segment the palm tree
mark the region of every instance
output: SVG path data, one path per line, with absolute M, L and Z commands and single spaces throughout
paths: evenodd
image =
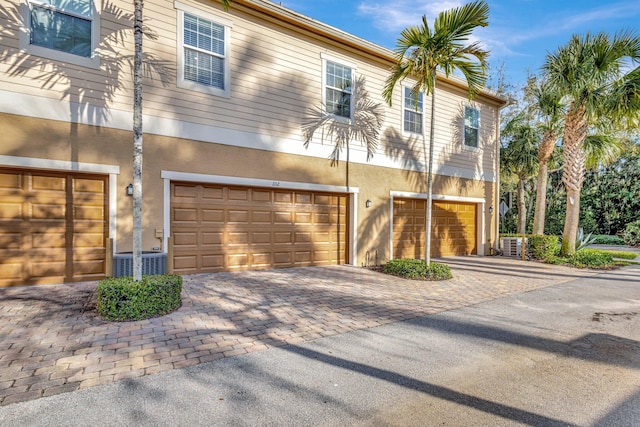
M 143 147 L 142 103 L 143 51 L 143 36 L 144 32 L 143 9 L 143 0 L 134 0 L 134 47 L 133 70 L 133 191 L 133 268 L 132 275 L 134 281 L 140 281 L 142 277 L 142 181 Z M 220 0 L 225 10 L 229 7 L 231 0 Z
M 502 134 L 505 139 L 509 141 L 506 147 L 502 148 L 500 156 L 501 162 L 501 171 L 506 174 L 515 176 L 517 179 L 517 207 L 518 211 L 517 232 L 521 234 L 526 233 L 527 208 L 526 207 L 526 190 L 525 185 L 536 173 L 538 165 L 537 145 L 540 140 L 540 134 L 539 130 L 528 122 L 523 114 L 519 114 L 512 119 L 506 124 Z
M 564 160 L 562 180 L 567 192 L 566 212 L 561 251 L 563 255 L 575 254 L 575 245 L 577 234 L 580 209 L 580 194 L 585 174 L 586 155 L 584 149 L 584 144 L 590 126 L 605 118 L 619 120 L 636 110 L 637 105 L 629 102 L 629 98 L 621 95 L 631 78 L 637 78 L 633 71 L 624 73 L 625 60 L 637 63 L 640 59 L 640 37 L 630 32 L 621 32 L 612 37 L 606 33 L 574 35 L 568 43 L 553 54 L 548 54 L 543 68 L 551 86 L 562 95 L 567 97 L 569 104 L 564 120 L 565 124 L 563 136 Z
M 538 118 L 540 127 L 542 131 L 542 137 L 538 147 L 538 164 L 536 202 L 534 213 L 533 229 L 532 234 L 544 234 L 544 228 L 546 212 L 546 197 L 548 177 L 548 170 L 549 162 L 551 158 L 562 130 L 562 120 L 564 113 L 564 106 L 562 103 L 562 97 L 544 80 L 540 82 L 532 78 L 528 89 L 533 102 L 534 115 Z
M 486 81 L 486 76 L 488 51 L 483 50 L 479 42 L 467 43 L 474 29 L 488 26 L 489 6 L 484 0 L 470 3 L 460 7 L 441 12 L 434 21 L 433 30 L 429 27 L 426 16 L 422 16 L 422 25 L 407 28 L 402 31 L 395 48 L 395 63 L 385 84 L 383 96 L 388 104 L 392 106 L 393 90 L 398 82 L 408 78 L 415 81 L 410 93 L 417 100 L 419 92 L 431 97 L 431 108 L 428 163 L 427 168 L 427 208 L 426 219 L 425 260 L 428 267 L 430 265 L 431 251 L 431 220 L 433 179 L 432 175 L 433 163 L 435 117 L 435 91 L 438 71 L 443 72 L 448 77 L 457 69 L 463 74 L 467 82 L 469 98 L 472 99 L 482 88 Z

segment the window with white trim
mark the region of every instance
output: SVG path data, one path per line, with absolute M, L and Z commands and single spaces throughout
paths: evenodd
M 423 93 L 420 92 L 416 95 L 411 93 L 411 88 L 405 86 L 403 92 L 403 131 L 422 135 L 423 132 Z
M 23 10 L 23 20 L 27 27 L 21 34 L 20 41 L 21 49 L 35 55 L 63 61 L 79 65 L 95 67 L 99 66 L 99 60 L 95 52 L 100 32 L 99 23 L 99 14 L 100 0 L 26 0 L 26 6 Z
M 324 97 L 327 113 L 346 118 L 351 118 L 351 113 L 353 81 L 353 71 L 351 67 L 330 60 L 326 60 L 325 65 L 325 90 Z
M 464 115 L 464 147 L 477 148 L 479 147 L 479 110 L 469 106 L 465 106 Z
M 213 14 L 197 10 L 186 5 L 180 5 L 178 28 L 179 32 L 178 49 L 178 86 L 184 88 L 221 96 L 229 97 L 230 93 L 229 82 L 229 59 L 228 55 L 230 22 Z

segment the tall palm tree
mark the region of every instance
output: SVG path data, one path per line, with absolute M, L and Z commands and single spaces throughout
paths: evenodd
M 526 190 L 525 185 L 529 179 L 535 176 L 538 166 L 538 141 L 540 141 L 540 131 L 534 126 L 526 120 L 524 114 L 519 114 L 510 120 L 505 126 L 502 133 L 503 137 L 509 141 L 507 145 L 501 149 L 501 172 L 510 175 L 514 175 L 517 179 L 517 207 L 518 211 L 517 232 L 523 235 L 526 231 L 527 210 L 526 205 Z
M 575 245 L 577 234 L 580 209 L 580 192 L 584 181 L 586 156 L 584 149 L 584 144 L 590 125 L 597 123 L 600 118 L 621 119 L 626 115 L 631 115 L 637 106 L 628 102 L 629 98 L 621 95 L 624 91 L 618 89 L 624 87 L 630 78 L 634 78 L 634 71 L 623 73 L 627 62 L 636 63 L 640 60 L 640 37 L 632 32 L 621 32 L 612 37 L 606 33 L 574 35 L 566 45 L 561 47 L 553 54 L 548 54 L 543 68 L 551 86 L 561 94 L 567 97 L 569 105 L 565 117 L 565 125 L 563 135 L 564 161 L 562 180 L 567 192 L 566 212 L 561 251 L 563 255 L 575 254 Z
M 397 42 L 395 50 L 395 64 L 391 70 L 391 74 L 386 81 L 383 92 L 383 96 L 388 104 L 392 106 L 393 92 L 397 83 L 407 78 L 415 81 L 410 92 L 417 102 L 418 94 L 422 91 L 426 96 L 431 95 L 431 108 L 428 163 L 427 168 L 427 200 L 425 254 L 425 261 L 429 266 L 431 255 L 431 221 L 433 176 L 432 178 L 434 142 L 435 113 L 435 91 L 438 71 L 442 72 L 448 77 L 457 69 L 463 74 L 467 82 L 469 98 L 472 99 L 482 88 L 486 81 L 488 51 L 484 50 L 479 42 L 467 43 L 474 29 L 488 26 L 489 6 L 484 0 L 474 2 L 439 13 L 434 22 L 433 30 L 429 27 L 426 16 L 422 16 L 422 24 L 404 29 Z
M 134 0 L 134 47 L 133 70 L 133 191 L 133 268 L 132 275 L 134 281 L 140 281 L 142 277 L 142 181 L 143 147 L 142 101 L 143 53 L 143 35 L 144 31 L 143 10 L 143 0 Z M 231 0 L 220 0 L 224 8 L 228 9 Z
M 534 114 L 539 120 L 539 125 L 542 131 L 542 137 L 538 147 L 538 162 L 539 164 L 537 176 L 536 205 L 535 204 L 533 227 L 532 234 L 544 234 L 544 228 L 546 212 L 546 199 L 548 176 L 548 166 L 558 140 L 561 135 L 565 105 L 562 102 L 562 96 L 550 86 L 547 81 L 541 81 L 531 80 L 529 90 L 532 98 Z

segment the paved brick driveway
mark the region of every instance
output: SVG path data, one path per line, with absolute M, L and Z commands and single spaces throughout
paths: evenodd
M 597 273 L 504 258 L 478 257 L 453 257 L 444 259 L 454 273 L 454 279 L 440 282 L 421 282 L 404 280 L 360 268 L 345 266 L 297 268 L 278 270 L 184 276 L 183 307 L 168 316 L 139 322 L 112 323 L 101 320 L 95 313 L 95 282 L 62 285 L 0 289 L 0 406 L 206 362 L 218 359 L 338 334 L 431 314 L 560 283 Z

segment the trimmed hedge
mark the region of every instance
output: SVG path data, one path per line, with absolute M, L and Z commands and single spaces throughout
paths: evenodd
M 428 268 L 424 260 L 412 259 L 396 259 L 388 261 L 383 270 L 386 273 L 404 278 L 420 280 L 444 280 L 452 278 L 452 274 L 450 268 L 446 264 L 431 262 Z
M 613 258 L 611 254 L 605 251 L 589 249 L 583 249 L 568 258 L 569 263 L 577 267 L 585 268 L 596 268 L 610 266 L 614 264 Z
M 635 247 L 640 245 L 640 220 L 627 224 L 624 234 L 624 242 L 629 246 Z
M 528 238 L 529 251 L 532 257 L 536 259 L 545 259 L 557 255 L 561 248 L 558 246 L 559 240 L 558 236 L 552 235 L 529 235 Z
M 181 306 L 182 277 L 178 275 L 145 275 L 140 282 L 134 282 L 132 277 L 108 278 L 100 281 L 97 288 L 97 313 L 106 320 L 115 321 L 126 321 L 147 319 L 167 314 L 177 309 Z

